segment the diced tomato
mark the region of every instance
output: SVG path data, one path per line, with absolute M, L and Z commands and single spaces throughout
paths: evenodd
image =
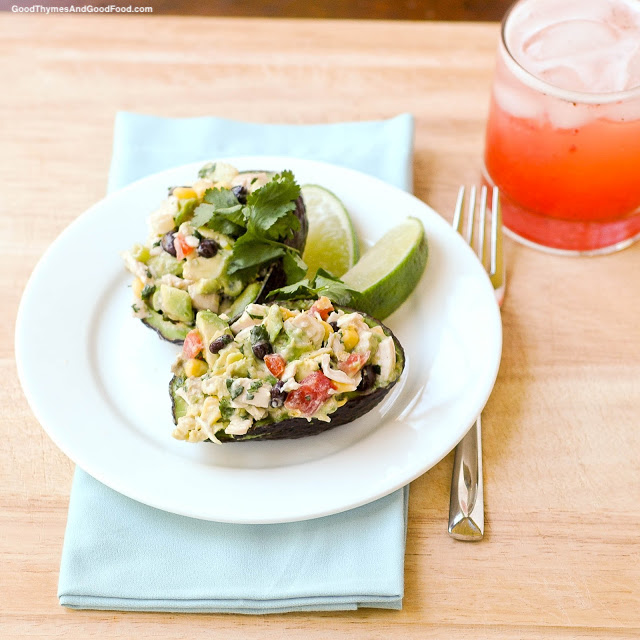
M 326 321 L 329 315 L 335 309 L 328 297 L 323 296 L 313 304 L 308 313 L 312 314 L 315 312 L 319 314 L 322 320 Z
M 176 252 L 176 256 L 180 261 L 195 250 L 195 248 L 189 245 L 186 241 L 185 236 L 180 233 L 177 233 L 174 239 L 174 247 Z
M 278 378 L 281 376 L 284 371 L 286 366 L 286 362 L 282 356 L 278 354 L 269 354 L 264 356 L 264 360 L 265 364 L 272 375 Z
M 183 348 L 183 354 L 185 358 L 190 359 L 194 358 L 203 350 L 204 346 L 200 333 L 196 330 L 192 330 L 187 335 L 184 341 Z
M 353 376 L 362 368 L 369 358 L 370 352 L 362 353 L 351 353 L 347 359 L 339 364 L 338 368 L 349 376 Z
M 284 405 L 287 409 L 300 411 L 304 416 L 312 416 L 326 400 L 329 396 L 329 391 L 335 388 L 334 383 L 320 371 L 317 371 L 304 378 L 300 384 L 300 388 L 290 391 Z

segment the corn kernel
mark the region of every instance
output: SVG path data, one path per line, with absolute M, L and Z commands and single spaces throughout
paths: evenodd
M 359 340 L 359 336 L 357 332 L 353 327 L 349 326 L 343 333 L 343 343 L 346 350 L 351 351 L 358 344 Z
M 325 321 L 321 321 L 325 331 L 324 340 L 326 341 L 333 332 L 333 328 L 326 322 Z
M 135 278 L 132 284 L 132 289 L 133 293 L 136 298 L 141 298 L 141 294 L 144 287 L 144 283 L 139 278 Z
M 332 381 L 335 389 L 337 393 L 342 393 L 354 391 L 356 390 L 356 386 L 352 384 L 334 381 Z
M 179 199 L 189 199 L 197 197 L 196 191 L 192 188 L 188 187 L 177 187 L 173 189 L 173 195 Z
M 187 377 L 199 377 L 203 375 L 207 372 L 207 365 L 204 361 L 197 359 L 188 359 L 184 364 L 184 370 Z
M 297 316 L 297 313 L 286 308 L 282 307 L 280 307 L 281 313 L 284 320 Z

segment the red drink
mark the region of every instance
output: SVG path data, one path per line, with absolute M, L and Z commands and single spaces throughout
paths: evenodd
M 488 121 L 485 154 L 486 179 L 501 189 L 504 226 L 519 238 L 542 247 L 568 252 L 597 253 L 620 249 L 640 237 L 640 2 L 620 0 L 588 0 L 560 3 L 555 0 L 524 0 L 514 7 L 504 20 Z

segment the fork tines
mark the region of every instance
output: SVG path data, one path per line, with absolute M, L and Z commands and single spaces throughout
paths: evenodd
M 492 191 L 491 204 L 491 212 L 489 216 L 487 210 L 488 191 L 486 186 L 482 186 L 480 190 L 479 206 L 477 206 L 477 189 L 475 185 L 470 187 L 466 217 L 465 216 L 465 186 L 460 186 L 454 212 L 453 226 L 473 249 L 489 275 L 499 301 L 501 302 L 504 286 L 504 266 L 502 252 L 502 225 L 499 192 L 495 186 Z M 489 217 L 490 232 L 488 244 L 486 238 L 487 217 Z

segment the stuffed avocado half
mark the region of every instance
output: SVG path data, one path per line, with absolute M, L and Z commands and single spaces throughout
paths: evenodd
M 229 164 L 219 162 L 204 165 L 193 184 L 173 187 L 160 207 L 149 216 L 149 239 L 122 254 L 126 268 L 135 276 L 132 287 L 134 295 L 132 308 L 135 316 L 166 340 L 180 344 L 195 326 L 196 313 L 202 310 L 236 316 L 250 303 L 263 300 L 270 291 L 303 277 L 305 272 L 300 256 L 306 241 L 308 224 L 299 186 L 290 172 L 240 172 Z
M 334 305 L 327 297 L 321 297 L 315 300 L 248 305 L 240 317 L 230 324 L 227 316 L 205 311 L 198 312 L 195 329 L 188 334 L 173 369 L 174 376 L 170 384 L 176 439 L 197 442 L 208 440 L 218 443 L 235 441 L 295 438 L 313 435 L 354 420 L 370 410 L 380 402 L 401 376 L 405 362 L 403 349 L 391 331 L 378 321 L 360 312 Z

